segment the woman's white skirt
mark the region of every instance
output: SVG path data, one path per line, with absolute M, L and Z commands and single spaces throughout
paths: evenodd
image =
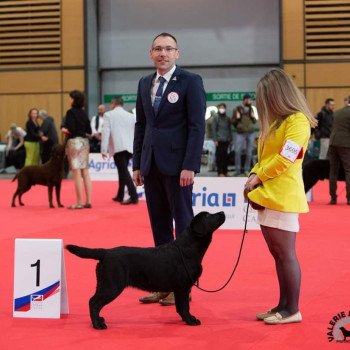
M 277 211 L 270 209 L 266 208 L 263 210 L 258 210 L 258 223 L 264 226 L 276 228 L 283 230 L 294 232 L 299 232 L 299 213 L 294 213 Z

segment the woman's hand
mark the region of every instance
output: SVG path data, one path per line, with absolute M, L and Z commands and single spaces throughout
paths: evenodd
M 259 178 L 256 174 L 252 174 L 248 179 L 245 185 L 245 187 L 248 191 L 249 192 L 253 190 L 256 187 L 262 184 L 261 180 Z

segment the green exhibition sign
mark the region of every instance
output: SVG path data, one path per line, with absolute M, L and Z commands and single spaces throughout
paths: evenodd
M 245 94 L 249 94 L 252 98 L 254 101 L 255 99 L 255 92 L 253 91 L 248 91 L 244 92 L 241 91 L 237 92 L 210 92 L 206 93 L 206 97 L 208 102 L 221 102 L 238 101 L 238 102 L 242 101 Z M 136 103 L 137 94 L 128 93 L 122 94 L 124 93 L 120 94 L 110 94 L 104 95 L 104 103 L 110 103 L 111 100 L 115 95 L 123 97 L 124 103 Z

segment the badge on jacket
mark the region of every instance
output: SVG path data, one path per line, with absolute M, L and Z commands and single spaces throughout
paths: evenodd
M 168 101 L 171 103 L 176 103 L 179 99 L 179 95 L 175 92 L 170 92 L 167 97 Z
M 303 150 L 302 147 L 295 142 L 291 140 L 286 140 L 286 141 L 280 152 L 280 155 L 285 158 L 289 160 L 294 163 L 296 159 L 301 159 L 303 154 Z

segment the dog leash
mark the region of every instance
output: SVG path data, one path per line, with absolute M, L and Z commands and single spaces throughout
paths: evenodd
M 218 292 L 224 289 L 229 283 L 234 275 L 240 261 L 243 246 L 246 234 L 248 232 L 247 229 L 248 215 L 249 211 L 250 201 L 248 200 L 247 204 L 247 208 L 246 212 L 244 229 L 239 251 L 238 257 L 236 263 L 232 272 L 228 279 L 223 286 L 219 288 L 214 290 L 210 290 L 203 288 L 199 286 L 199 278 L 197 281 L 193 281 L 191 277 L 182 252 L 180 247 L 176 245 L 177 249 L 179 250 L 182 261 L 188 276 L 192 282 L 194 286 L 200 290 L 205 292 L 212 293 Z

